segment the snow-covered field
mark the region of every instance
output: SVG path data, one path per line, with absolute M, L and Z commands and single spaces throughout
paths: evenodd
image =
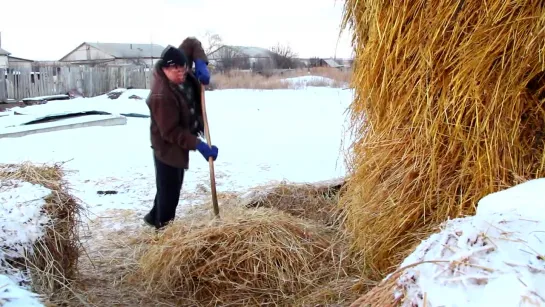
M 285 180 L 292 182 L 312 182 L 340 177 L 345 174 L 342 146 L 346 116 L 345 111 L 352 98 L 352 91 L 335 88 L 308 88 L 299 90 L 274 90 L 270 91 L 228 90 L 206 92 L 206 100 L 212 143 L 219 147 L 219 157 L 215 164 L 216 184 L 219 192 L 242 192 L 253 186 Z M 126 125 L 105 127 L 91 127 L 44 133 L 15 138 L 0 138 L 1 155 L 0 163 L 14 163 L 26 161 L 37 163 L 48 163 L 68 161 L 64 166 L 69 171 L 66 177 L 73 189 L 72 194 L 82 200 L 91 214 L 100 215 L 111 209 L 131 209 L 143 214 L 151 206 L 155 191 L 154 170 L 149 138 L 149 118 L 137 118 L 129 117 Z M 119 98 L 112 100 L 105 96 L 59 101 L 52 101 L 46 104 L 14 109 L 18 113 L 38 117 L 66 112 L 99 110 L 114 113 L 134 113 L 150 115 L 144 100 L 128 98 L 134 95 L 145 98 L 148 90 L 127 90 Z M 197 152 L 192 152 L 190 158 L 190 168 L 186 175 L 180 204 L 187 205 L 201 202 L 209 197 L 209 165 Z M 13 115 L 0 118 L 0 124 L 5 120 L 24 115 Z M 111 195 L 98 194 L 99 191 L 117 191 Z

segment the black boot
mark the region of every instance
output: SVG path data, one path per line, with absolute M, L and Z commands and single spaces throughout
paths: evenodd
M 150 214 L 151 213 L 147 213 L 144 217 L 143 219 L 144 221 L 148 226 L 156 228 L 156 226 Z

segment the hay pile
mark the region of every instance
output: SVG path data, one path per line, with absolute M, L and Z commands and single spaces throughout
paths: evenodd
M 139 260 L 139 271 L 130 278 L 134 284 L 144 284 L 145 292 L 152 296 L 169 295 L 181 305 L 204 306 L 238 304 L 236 305 L 290 304 L 296 297 L 300 297 L 313 291 L 320 285 L 345 278 L 353 272 L 353 263 L 348 257 L 348 250 L 343 237 L 325 227 L 308 222 L 277 210 L 261 208 L 257 209 L 229 208 L 224 207 L 221 220 L 211 220 L 207 217 L 183 218 L 169 226 L 154 239 L 150 240 Z
M 315 307 L 344 306 L 348 306 L 355 301 L 374 288 L 371 288 L 377 284 L 363 277 L 352 276 L 341 279 L 336 279 L 322 285 L 316 287 L 316 289 L 309 293 L 296 298 L 289 306 L 310 306 Z
M 474 203 L 484 195 L 527 179 L 544 176 L 545 94 L 545 30 L 545 7 L 542 1 L 531 0 L 527 1 L 470 0 L 462 1 L 404 1 L 348 0 L 345 5 L 344 25 L 352 28 L 356 54 L 353 84 L 357 94 L 350 110 L 354 132 L 361 137 L 354 144 L 354 154 L 350 162 L 354 167 L 340 206 L 347 209 L 347 228 L 355 235 L 355 251 L 361 252 L 370 277 L 380 279 L 404 258 L 417 243 L 447 219 L 475 212 Z
M 45 205 L 42 209 L 48 218 L 48 222 L 45 226 L 45 232 L 34 244 L 31 251 L 26 251 L 25 259 L 15 259 L 16 265 L 22 266 L 30 272 L 31 284 L 34 291 L 40 294 L 45 295 L 50 299 L 60 299 L 60 295 L 67 292 L 67 287 L 76 279 L 79 254 L 79 240 L 78 227 L 80 207 L 73 197 L 69 195 L 63 180 L 63 172 L 60 165 L 48 166 L 37 166 L 27 163 L 20 165 L 0 165 L 0 178 L 1 182 L 16 181 L 21 181 L 42 186 L 52 191 L 45 199 Z
M 283 182 L 277 185 L 255 187 L 242 197 L 242 205 L 248 207 L 257 208 L 261 207 L 268 208 L 274 208 L 290 214 L 297 217 L 314 221 L 330 226 L 337 226 L 342 218 L 342 214 L 337 205 L 340 193 L 344 183 L 344 179 L 326 181 L 310 184 L 290 184 Z

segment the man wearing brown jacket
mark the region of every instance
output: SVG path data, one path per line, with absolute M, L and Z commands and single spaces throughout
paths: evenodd
M 156 64 L 154 68 L 151 90 L 146 102 L 150 110 L 151 124 L 150 130 L 151 142 L 154 156 L 156 183 L 156 194 L 153 207 L 149 213 L 144 217 L 144 221 L 149 225 L 158 229 L 163 227 L 175 218 L 175 212 L 178 205 L 184 174 L 189 165 L 189 150 L 198 150 L 207 161 L 211 157 L 215 160 L 218 154 L 218 149 L 215 145 L 211 147 L 190 131 L 196 119 L 191 114 L 185 95 L 180 86 L 184 81 L 188 72 L 187 59 L 182 51 L 169 45 L 163 52 L 162 57 Z

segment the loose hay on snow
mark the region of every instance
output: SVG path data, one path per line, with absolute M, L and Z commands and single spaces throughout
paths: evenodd
M 31 276 L 31 286 L 37 292 L 52 297 L 64 292 L 69 284 L 76 277 L 79 254 L 79 242 L 78 225 L 80 210 L 79 206 L 73 197 L 69 195 L 63 180 L 63 172 L 60 165 L 48 166 L 37 166 L 27 163 L 19 165 L 0 165 L 0 177 L 1 181 L 14 180 L 19 180 L 42 186 L 52 191 L 50 195 L 45 198 L 44 210 L 50 221 L 45 227 L 45 233 L 34 245 L 31 253 L 27 254 L 22 264 L 30 270 Z
M 340 203 L 347 211 L 347 227 L 355 237 L 354 250 L 362 254 L 366 271 L 373 279 L 380 279 L 404 258 L 416 244 L 446 219 L 474 213 L 476 200 L 485 195 L 528 179 L 544 176 L 545 96 L 545 17 L 543 1 L 532 0 L 526 1 L 471 0 L 461 1 L 402 1 L 350 0 L 345 3 L 345 24 L 354 29 L 353 42 L 356 54 L 353 84 L 357 96 L 351 106 L 352 127 L 359 138 L 354 145 L 351 175 Z
M 328 225 L 337 225 L 342 216 L 337 205 L 339 197 L 340 191 L 344 184 L 344 179 L 327 181 L 308 184 L 293 184 L 283 183 L 276 185 L 263 186 L 254 188 L 248 193 L 243 196 L 243 205 L 247 207 L 257 207 L 274 208 L 290 214 L 294 216 L 319 222 Z
M 184 218 L 169 226 L 150 242 L 140 260 L 139 272 L 131 279 L 136 283 L 143 283 L 149 295 L 163 294 L 170 295 L 179 300 L 180 304 L 194 305 L 239 304 L 286 304 L 291 300 L 312 291 L 322 283 L 344 278 L 353 272 L 342 237 L 322 226 L 289 215 L 278 210 L 261 208 L 257 209 L 223 208 L 221 220 L 195 222 Z

